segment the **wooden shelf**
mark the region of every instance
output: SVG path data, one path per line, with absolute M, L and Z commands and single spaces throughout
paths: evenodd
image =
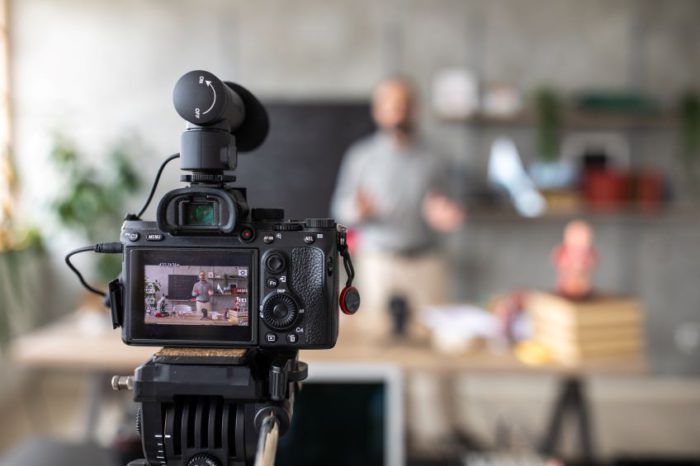
M 674 129 L 678 127 L 678 117 L 674 112 L 641 113 L 605 112 L 570 110 L 565 113 L 563 124 L 564 128 L 579 130 L 604 130 L 665 129 Z M 529 128 L 537 126 L 537 119 L 535 113 L 525 111 L 515 115 L 506 117 L 492 116 L 479 113 L 465 119 L 442 118 L 443 121 L 452 122 L 459 122 L 471 125 L 486 127 L 516 127 Z
M 593 221 L 659 223 L 687 223 L 696 224 L 700 223 L 700 212 L 696 206 L 678 206 L 672 205 L 662 206 L 657 210 L 648 210 L 634 206 L 625 207 L 615 210 L 597 210 L 584 207 L 569 211 L 549 211 L 538 217 L 523 217 L 506 205 L 495 205 L 491 207 L 473 207 L 468 214 L 471 221 L 478 222 L 502 221 L 513 222 L 534 223 L 552 221 L 558 222 L 581 218 Z

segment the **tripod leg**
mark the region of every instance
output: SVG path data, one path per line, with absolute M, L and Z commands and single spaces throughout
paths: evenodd
M 279 427 L 277 419 L 272 411 L 263 421 L 259 433 L 259 437 L 257 446 L 255 462 L 254 466 L 274 466 L 275 462 L 277 445 L 279 436 Z
M 575 377 L 568 377 L 559 381 L 559 392 L 548 423 L 547 432 L 541 444 L 540 453 L 550 456 L 555 455 L 562 430 L 564 417 L 568 408 L 573 402 L 575 394 L 577 382 Z
M 592 435 L 590 415 L 590 409 L 586 395 L 584 382 L 576 378 L 576 384 L 572 386 L 572 406 L 576 411 L 578 419 L 578 429 L 581 453 L 586 464 L 592 463 L 594 454 L 594 449 Z

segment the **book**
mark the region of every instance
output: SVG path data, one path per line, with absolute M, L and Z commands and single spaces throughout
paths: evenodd
M 639 300 L 629 297 L 597 295 L 585 300 L 574 300 L 544 292 L 532 292 L 526 299 L 525 306 L 532 319 L 534 331 L 533 340 L 548 348 L 556 360 L 567 363 L 572 363 L 595 360 L 638 356 L 644 348 L 643 317 Z

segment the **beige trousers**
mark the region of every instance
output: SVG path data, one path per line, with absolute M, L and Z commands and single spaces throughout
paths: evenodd
M 451 279 L 445 258 L 437 254 L 427 254 L 415 257 L 404 257 L 390 254 L 374 253 L 361 253 L 356 256 L 356 283 L 361 295 L 361 309 L 352 319 L 366 333 L 382 340 L 391 332 L 391 320 L 388 303 L 392 296 L 403 295 L 408 301 L 413 316 L 409 331 L 412 337 L 426 337 L 427 331 L 416 323 L 429 306 L 443 304 L 451 300 Z M 452 401 L 452 388 L 451 377 L 440 377 L 429 373 L 413 372 L 407 378 L 407 429 L 416 450 L 429 450 L 428 446 L 450 438 L 456 423 L 455 405 Z
M 407 257 L 383 253 L 362 253 L 357 255 L 356 282 L 361 295 L 361 310 L 357 317 L 364 328 L 373 333 L 387 333 L 390 328 L 389 301 L 393 296 L 400 295 L 407 299 L 414 321 L 420 320 L 419 316 L 429 305 L 444 304 L 449 298 L 449 278 L 446 261 L 437 254 L 430 253 L 414 257 Z
M 196 307 L 197 313 L 204 315 L 203 314 L 203 310 L 207 310 L 207 317 L 211 319 L 211 301 L 207 302 L 204 302 L 196 301 Z

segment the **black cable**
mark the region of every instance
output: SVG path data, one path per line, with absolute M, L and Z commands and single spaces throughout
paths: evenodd
M 115 243 L 99 243 L 92 246 L 88 246 L 76 249 L 68 253 L 65 257 L 65 261 L 67 265 L 77 276 L 80 282 L 85 288 L 91 292 L 106 298 L 106 292 L 96 289 L 87 283 L 81 273 L 72 263 L 70 259 L 73 255 L 84 252 L 111 253 L 121 253 L 123 247 L 121 243 Z
M 147 209 L 154 195 L 161 176 L 164 169 L 168 163 L 175 159 L 180 157 L 179 152 L 170 156 L 163 161 L 156 175 L 155 179 L 148 197 L 144 205 L 135 218 L 129 218 L 132 219 L 140 219 Z

